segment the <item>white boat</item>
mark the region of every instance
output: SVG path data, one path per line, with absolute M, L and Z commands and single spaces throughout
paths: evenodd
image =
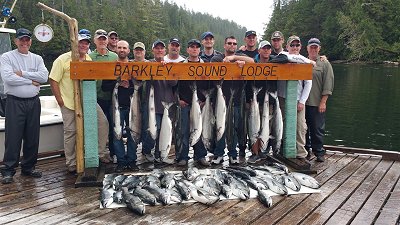
M 39 155 L 47 155 L 47 153 L 58 152 L 63 149 L 63 123 L 62 118 L 61 111 L 54 96 L 40 96 L 41 105 L 40 128 Z M 0 117 L 0 161 L 3 161 L 4 154 L 5 148 L 4 144 L 5 134 L 4 128 L 5 124 L 5 117 Z M 21 153 L 22 156 L 22 150 Z

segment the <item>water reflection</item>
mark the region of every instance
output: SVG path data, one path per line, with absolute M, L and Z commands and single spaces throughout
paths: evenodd
M 326 128 L 327 134 L 325 140 L 325 144 L 366 148 L 400 151 L 400 87 L 400 68 L 380 65 L 333 65 L 335 76 L 335 87 L 333 95 L 329 98 L 328 104 Z

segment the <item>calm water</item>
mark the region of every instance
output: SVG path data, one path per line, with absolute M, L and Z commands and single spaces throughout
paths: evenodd
M 335 76 L 335 86 L 333 95 L 328 99 L 326 125 L 326 131 L 325 144 L 343 146 L 385 150 L 400 151 L 400 67 L 377 65 L 348 65 L 337 64 L 333 65 Z M 49 95 L 51 92 L 49 87 L 42 91 L 42 95 Z
M 400 151 L 400 67 L 377 65 L 333 65 L 335 76 L 335 86 L 333 94 L 328 100 L 325 144 L 365 148 L 398 151 Z

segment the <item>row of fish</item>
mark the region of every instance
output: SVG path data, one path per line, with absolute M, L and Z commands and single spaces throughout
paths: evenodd
M 313 177 L 301 173 L 289 172 L 285 166 L 280 164 L 272 164 L 274 165 L 254 166 L 250 167 L 232 166 L 221 169 L 208 169 L 206 174 L 194 167 L 191 167 L 181 173 L 176 174 L 163 171 L 157 169 L 147 175 L 127 175 L 109 174 L 104 179 L 100 198 L 102 207 L 107 208 L 114 202 L 118 204 L 126 204 L 129 209 L 140 215 L 144 214 L 146 205 L 155 205 L 158 203 L 165 205 L 176 203 L 180 203 L 186 200 L 193 200 L 208 205 L 214 204 L 221 199 L 221 195 L 228 199 L 237 198 L 242 200 L 246 200 L 250 198 L 250 190 L 253 189 L 257 191 L 259 201 L 268 207 L 272 207 L 272 199 L 269 190 L 280 195 L 286 195 L 289 193 L 288 188 L 298 193 L 302 186 L 317 189 L 321 186 Z
M 189 143 L 191 147 L 201 140 L 207 150 L 212 151 L 213 147 L 225 134 L 227 144 L 230 149 L 237 146 L 229 146 L 233 143 L 234 135 L 234 103 L 233 99 L 236 93 L 232 90 L 230 99 L 227 107 L 222 89 L 222 83 L 216 85 L 215 104 L 211 101 L 213 90 L 202 91 L 206 99 L 202 108 L 199 103 L 196 82 L 193 86 L 192 104 L 190 112 L 190 130 Z M 270 139 L 274 140 L 273 150 L 279 151 L 283 133 L 283 122 L 277 94 L 273 93 L 265 92 L 261 115 L 257 96 L 261 89 L 253 87 L 253 97 L 249 109 L 246 109 L 245 89 L 243 88 L 240 94 L 241 101 L 240 110 L 242 120 L 239 134 L 239 145 L 246 146 L 248 138 L 251 146 L 257 144 L 258 148 L 265 152 Z M 181 110 L 179 104 L 167 103 L 163 102 L 164 110 L 161 125 L 160 133 L 157 134 L 156 118 L 154 96 L 154 88 L 151 84 L 148 98 L 148 126 L 147 131 L 150 137 L 155 141 L 159 134 L 159 148 L 162 158 L 165 158 L 169 153 L 173 138 L 173 129 L 175 132 L 175 149 L 179 152 L 181 144 L 181 127 L 180 114 Z M 139 93 L 139 89 L 142 83 L 134 82 L 134 92 L 131 97 L 130 113 L 129 120 L 129 127 L 132 138 L 136 143 L 140 143 L 142 126 L 141 108 Z M 117 139 L 121 139 L 122 135 L 122 131 L 120 120 L 118 101 L 118 82 L 114 88 L 113 99 L 114 134 Z M 177 108 L 174 120 L 169 117 L 169 109 L 174 104 Z M 270 106 L 269 102 L 270 96 L 274 101 L 273 113 L 270 114 Z

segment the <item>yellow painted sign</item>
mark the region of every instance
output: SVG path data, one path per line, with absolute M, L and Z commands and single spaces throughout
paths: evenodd
M 71 62 L 71 78 L 84 80 L 113 79 L 120 77 L 125 80 L 134 78 L 138 80 L 148 80 L 152 79 L 157 80 L 219 80 L 223 79 L 228 80 L 312 80 L 312 64 L 297 64 L 289 63 L 285 64 L 267 63 L 246 63 L 243 67 L 239 67 L 236 63 L 169 63 L 164 65 L 158 62 L 130 62 L 126 63 L 118 62 Z

